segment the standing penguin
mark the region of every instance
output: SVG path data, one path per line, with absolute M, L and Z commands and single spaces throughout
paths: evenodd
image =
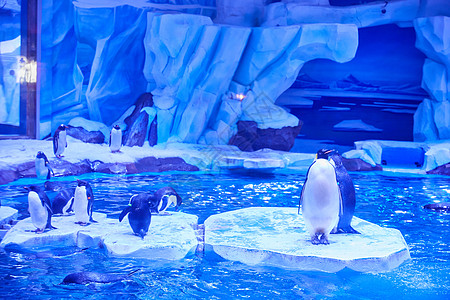
M 154 193 L 154 197 L 149 199 L 152 212 L 158 213 L 162 213 L 166 211 L 166 209 L 172 206 L 176 206 L 175 207 L 176 212 L 182 203 L 182 199 L 172 187 L 167 186 L 159 189 Z
M 115 153 L 116 152 L 120 152 L 120 151 L 122 144 L 122 132 L 120 126 L 116 124 L 111 130 L 110 134 L 110 138 L 109 145 L 111 152 Z
M 356 202 L 356 198 L 355 189 L 351 178 L 347 171 L 342 162 L 342 156 L 335 150 L 330 156 L 331 160 L 334 162 L 337 182 L 338 182 L 341 196 L 341 202 L 342 206 L 340 212 L 339 221 L 336 228 L 334 229 L 332 233 L 354 233 L 358 234 L 360 233 L 351 227 L 351 221 L 354 214 Z
M 29 191 L 28 193 L 28 208 L 31 218 L 32 223 L 36 228 L 36 233 L 43 233 L 46 228 L 51 229 L 57 229 L 51 225 L 52 210 L 50 201 L 45 191 L 38 186 L 33 185 L 24 188 Z
M 42 179 L 50 179 L 52 174 L 53 174 L 54 177 L 54 173 L 45 154 L 41 151 L 39 151 L 36 156 L 35 163 L 36 174 L 37 178 Z
M 150 203 L 155 196 L 149 193 L 140 193 L 131 197 L 128 205 L 121 213 L 119 217 L 119 222 L 121 222 L 125 216 L 129 213 L 128 220 L 134 234 L 139 235 L 143 239 L 146 234 L 147 234 L 151 221 Z
M 76 224 L 86 225 L 90 222 L 97 222 L 92 218 L 94 197 L 92 189 L 90 185 L 87 181 L 77 179 L 77 186 L 75 189 L 74 196 L 69 210 L 69 212 L 72 208 L 75 214 L 75 219 L 77 220 Z
M 312 244 L 329 244 L 328 237 L 330 233 L 338 222 L 340 209 L 340 192 L 336 177 L 335 168 L 328 160 L 328 155 L 334 150 L 326 150 L 322 149 L 317 152 L 316 158 L 309 168 L 307 173 L 305 182 L 302 190 L 300 199 L 303 217 L 307 228 L 310 234 Z
M 66 128 L 68 127 L 63 124 L 61 124 L 56 130 L 53 137 L 53 147 L 54 153 L 57 158 L 61 158 L 65 148 L 67 147 L 66 134 Z

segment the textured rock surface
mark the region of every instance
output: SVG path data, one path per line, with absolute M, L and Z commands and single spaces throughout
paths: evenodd
M 212 251 L 224 258 L 237 261 L 251 265 L 269 265 L 288 268 L 306 270 L 316 270 L 330 272 L 336 272 L 346 267 L 361 272 L 384 272 L 399 266 L 402 262 L 410 258 L 408 247 L 401 233 L 395 229 L 384 228 L 357 218 L 353 218 L 352 227 L 362 234 L 343 234 L 331 235 L 329 239 L 330 245 L 315 245 L 311 244 L 309 235 L 305 227 L 302 216 L 297 213 L 297 208 L 268 208 L 255 207 L 210 216 L 205 222 L 205 249 Z
M 445 175 L 450 176 L 450 163 L 447 163 L 447 164 L 439 166 L 432 170 L 428 171 L 427 170 L 427 174 L 432 174 Z
M 67 129 L 67 134 L 84 142 L 91 143 L 104 143 L 105 139 L 105 138 L 104 134 L 100 131 L 88 131 L 82 127 L 74 127 L 69 125 Z
M 301 120 L 298 125 L 294 127 L 285 127 L 278 129 L 273 128 L 261 129 L 257 127 L 257 123 L 253 121 L 240 121 L 237 123 L 238 131 L 230 140 L 228 144 L 237 146 L 241 151 L 254 151 L 265 148 L 284 151 L 289 151 L 294 144 L 296 136 L 298 135 L 301 129 L 302 124 Z
M 450 102 L 449 98 L 450 86 L 450 45 L 447 38 L 450 34 L 450 16 L 437 16 L 439 17 L 419 18 L 414 21 L 414 26 L 417 34 L 416 47 L 424 53 L 428 58 L 424 64 L 423 71 L 422 87 L 429 93 L 431 99 L 425 99 L 418 108 L 414 116 L 414 140 L 417 141 L 450 139 Z
M 134 235 L 126 217 L 122 222 L 107 218 L 105 214 L 95 213 L 93 217 L 99 223 L 92 223 L 86 226 L 76 225 L 74 215 L 68 216 L 52 217 L 52 224 L 56 229 L 46 231 L 41 234 L 37 234 L 31 230 L 35 230 L 30 218 L 19 221 L 5 236 L 0 244 L 0 248 L 8 250 L 35 250 L 50 249 L 58 247 L 76 246 L 80 248 L 106 248 L 108 253 L 113 256 L 154 259 L 178 260 L 184 257 L 190 252 L 194 251 L 197 245 L 197 239 L 195 233 L 197 226 L 197 216 L 174 212 L 169 215 L 160 216 L 158 215 L 152 216 L 152 222 L 148 233 L 143 240 L 139 237 Z

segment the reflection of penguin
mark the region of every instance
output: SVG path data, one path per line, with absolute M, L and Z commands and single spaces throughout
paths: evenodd
M 337 223 L 339 218 L 340 198 L 340 193 L 336 177 L 334 166 L 326 159 L 332 150 L 319 150 L 315 160 L 311 165 L 308 170 L 301 194 L 301 207 L 304 220 L 311 237 L 312 244 L 329 244 L 328 240 L 328 236 Z
M 339 221 L 337 227 L 332 233 L 360 233 L 351 227 L 351 221 L 355 210 L 356 198 L 353 182 L 342 162 L 342 156 L 338 152 L 334 151 L 330 156 L 333 161 L 335 165 L 336 178 L 339 186 L 342 202 L 341 201 L 342 206 L 340 212 Z
M 131 197 L 128 205 L 121 213 L 119 217 L 119 222 L 121 222 L 125 216 L 129 213 L 128 219 L 131 227 L 134 233 L 139 236 L 143 239 L 147 233 L 151 222 L 150 202 L 154 195 L 147 193 L 140 193 Z
M 120 127 L 118 126 L 120 125 L 116 125 L 111 129 L 110 136 L 110 140 L 109 144 L 111 152 L 120 152 L 120 151 L 122 144 L 122 132 Z
M 54 177 L 54 173 L 45 154 L 41 151 L 39 151 L 36 156 L 35 163 L 36 174 L 37 178 L 42 179 L 50 179 L 52 173 Z
M 154 193 L 154 197 L 150 199 L 150 204 L 152 212 L 159 213 L 165 212 L 165 210 L 173 205 L 177 211 L 179 207 L 182 203 L 182 199 L 172 187 L 167 186 L 159 189 Z
M 46 228 L 53 229 L 57 229 L 51 225 L 52 210 L 50 201 L 45 191 L 38 186 L 33 185 L 25 188 L 29 191 L 28 196 L 28 208 L 31 218 L 33 225 L 37 228 L 35 233 L 42 233 Z
M 53 147 L 54 153 L 57 158 L 61 158 L 65 148 L 67 147 L 66 134 L 66 128 L 68 127 L 63 124 L 61 124 L 56 130 L 53 137 Z
M 85 225 L 89 222 L 97 222 L 92 218 L 93 208 L 93 204 L 94 198 L 92 189 L 90 185 L 87 181 L 81 180 L 77 180 L 77 186 L 75 189 L 73 200 L 69 210 L 72 208 L 75 214 L 75 219 L 77 220 L 76 224 Z
M 73 188 L 71 189 L 66 189 L 62 190 L 57 194 L 53 200 L 52 205 L 53 214 L 67 214 L 71 205 L 74 195 L 74 190 Z

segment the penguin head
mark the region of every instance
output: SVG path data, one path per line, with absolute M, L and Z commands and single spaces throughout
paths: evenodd
M 45 154 L 41 151 L 38 151 L 37 156 L 36 154 L 36 158 L 41 158 L 45 159 L 46 158 Z
M 328 160 L 331 154 L 332 154 L 337 150 L 331 149 L 321 149 L 317 152 L 316 157 L 316 159 L 324 159 Z
M 24 189 L 25 189 L 29 192 L 34 192 L 39 193 L 41 189 L 39 186 L 35 185 L 31 185 L 29 186 L 25 186 Z
M 114 124 L 114 129 L 119 130 L 121 129 L 119 125 L 117 123 L 115 126 Z
M 86 187 L 88 184 L 88 182 L 83 180 L 77 179 L 77 186 L 80 187 L 84 187 L 82 186 Z
M 66 125 L 62 124 L 60 126 L 59 124 L 58 130 L 65 131 L 66 129 L 67 128 L 68 128 Z

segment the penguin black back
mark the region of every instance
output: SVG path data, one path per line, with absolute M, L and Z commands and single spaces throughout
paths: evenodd
M 143 239 L 146 234 L 147 234 L 151 221 L 150 203 L 153 199 L 155 195 L 148 193 L 140 193 L 131 197 L 128 205 L 121 213 L 119 217 L 119 222 L 121 222 L 126 215 L 129 214 L 128 218 L 130 226 L 135 234 L 140 236 Z
M 356 195 L 354 185 L 352 180 L 342 162 L 342 156 L 338 152 L 334 152 L 330 157 L 333 161 L 335 165 L 336 176 L 341 194 L 342 200 L 342 204 L 339 222 L 336 229 L 335 233 L 360 233 L 351 227 L 351 221 L 355 210 L 356 200 Z

